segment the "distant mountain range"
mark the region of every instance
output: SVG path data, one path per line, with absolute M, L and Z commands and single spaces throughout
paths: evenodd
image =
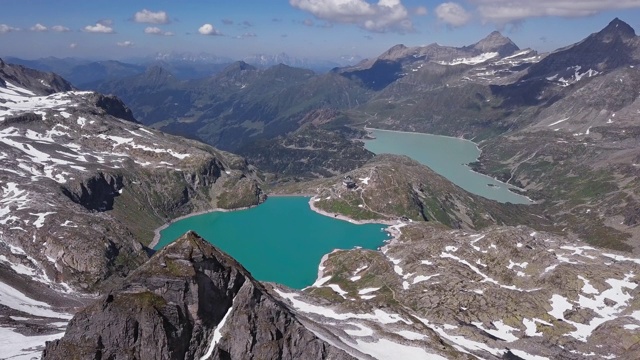
M 206 53 L 169 52 L 167 53 L 157 53 L 151 56 L 124 60 L 120 61 L 110 60 L 95 61 L 76 58 L 59 58 L 51 57 L 29 60 L 13 57 L 4 57 L 6 62 L 24 66 L 46 72 L 53 72 L 62 76 L 78 88 L 87 89 L 92 89 L 102 82 L 120 79 L 144 73 L 148 67 L 160 66 L 166 69 L 179 79 L 196 79 L 211 76 L 217 73 L 233 62 L 233 59 Z M 312 70 L 316 72 L 323 73 L 337 67 L 352 65 L 362 60 L 357 56 L 342 56 L 333 61 L 327 60 L 320 60 L 292 57 L 285 53 L 275 55 L 259 54 L 246 57 L 241 60 L 258 68 L 266 68 L 280 64 Z

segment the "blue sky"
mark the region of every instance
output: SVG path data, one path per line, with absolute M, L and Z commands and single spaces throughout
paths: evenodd
M 254 54 L 274 54 L 282 52 L 298 57 L 330 59 L 345 55 L 376 56 L 395 44 L 402 43 L 408 46 L 424 45 L 435 42 L 445 45 L 461 46 L 474 43 L 494 30 L 500 30 L 522 48 L 530 47 L 540 51 L 550 51 L 577 41 L 607 25 L 615 16 L 640 30 L 640 0 L 461 0 L 457 1 L 407 0 L 203 0 L 196 1 L 150 0 L 127 1 L 123 0 L 0 0 L 0 57 L 15 56 L 32 59 L 46 56 L 123 59 L 170 51 L 204 52 L 237 59 Z

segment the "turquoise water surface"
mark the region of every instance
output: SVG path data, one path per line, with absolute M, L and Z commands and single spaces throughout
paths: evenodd
M 372 129 L 366 129 L 372 132 L 376 139 L 365 141 L 365 148 L 376 154 L 386 153 L 390 154 L 405 155 L 427 166 L 437 173 L 445 177 L 455 184 L 472 193 L 504 203 L 509 202 L 516 204 L 531 204 L 530 199 L 507 190 L 513 186 L 505 184 L 485 175 L 472 171 L 466 164 L 476 161 L 481 152 L 473 142 L 457 138 L 419 133 L 400 132 Z
M 323 256 L 335 249 L 350 249 L 356 247 L 375 249 L 383 245 L 384 240 L 389 239 L 389 234 L 382 230 L 387 226 L 379 224 L 370 224 L 358 225 L 324 216 L 312 211 L 308 205 L 309 197 L 271 197 L 265 203 L 250 209 L 228 212 L 214 212 L 187 218 L 175 222 L 161 232 L 161 238 L 156 250 L 172 242 L 189 230 L 194 230 L 201 236 L 235 258 L 258 280 L 276 282 L 293 288 L 300 289 L 313 284 L 317 276 L 318 266 Z

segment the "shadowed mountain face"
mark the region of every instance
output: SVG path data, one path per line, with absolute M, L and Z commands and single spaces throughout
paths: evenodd
M 580 67 L 583 73 L 590 70 L 601 72 L 610 71 L 620 67 L 627 66 L 640 60 L 640 41 L 636 36 L 633 28 L 616 18 L 609 25 L 599 32 L 591 35 L 582 41 L 572 46 L 557 51 L 551 54 L 543 60 L 531 67 L 527 75 L 522 80 L 551 77 L 557 74 L 562 78 L 568 70 L 571 72 L 575 71 L 575 67 Z
M 402 73 L 402 66 L 400 63 L 387 60 L 377 60 L 370 68 L 366 69 L 350 71 L 351 72 L 343 72 L 342 75 L 351 79 L 356 79 L 363 83 L 363 85 L 372 90 L 378 91 L 383 89 L 403 76 Z
M 0 86 L 5 87 L 7 81 L 15 85 L 30 89 L 35 92 L 40 94 L 47 95 L 57 92 L 74 90 L 74 87 L 67 81 L 58 75 L 53 73 L 45 73 L 22 66 L 9 65 L 0 58 Z
M 143 123 L 173 133 L 200 140 L 229 151 L 235 151 L 257 139 L 271 139 L 295 130 L 299 127 L 298 122 L 310 112 L 320 109 L 347 109 L 367 100 L 367 90 L 336 74 L 318 75 L 309 70 L 294 68 L 284 65 L 279 65 L 266 69 L 258 69 L 243 62 L 238 62 L 231 65 L 214 77 L 188 81 L 178 81 L 166 72 L 155 69 L 144 74 L 122 80 L 104 83 L 98 88 L 101 92 L 116 94 L 132 107 L 137 119 Z

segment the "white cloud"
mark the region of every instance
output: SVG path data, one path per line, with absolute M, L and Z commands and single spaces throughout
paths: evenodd
M 54 25 L 56 26 L 52 26 L 51 29 L 52 30 L 56 32 L 69 32 L 70 30 L 69 28 L 61 25 Z
M 171 32 L 166 32 L 161 29 L 158 27 L 150 27 L 152 26 L 144 28 L 144 32 L 145 34 L 154 35 L 172 36 L 175 35 Z
M 211 24 L 210 24 L 206 23 L 208 24 L 203 24 L 198 30 L 199 33 L 203 35 L 223 35 Z
M 145 35 L 146 34 L 160 35 L 164 33 L 163 32 L 160 28 L 156 27 L 146 27 L 144 31 Z
M 465 10 L 462 6 L 454 2 L 447 2 L 439 5 L 435 8 L 435 12 L 438 19 L 442 22 L 450 26 L 454 27 L 458 27 L 462 26 L 466 24 L 470 21 L 472 17 L 470 13 Z
M 122 42 L 117 42 L 116 45 L 120 47 L 131 47 L 135 44 L 133 42 L 129 41 L 126 41 Z
M 238 39 L 241 39 L 257 37 L 257 34 L 253 32 L 247 32 L 235 37 Z
M 471 0 L 471 2 L 477 5 L 478 11 L 483 20 L 501 24 L 520 21 L 528 18 L 553 16 L 562 17 L 579 17 L 590 16 L 608 10 L 615 10 L 635 8 L 640 8 L 640 0 L 528 0 L 515 1 L 511 0 Z
M 428 13 L 428 9 L 424 6 L 418 6 L 414 11 L 416 15 L 421 16 L 426 16 Z
M 16 28 L 15 28 L 5 24 L 0 24 L 0 34 L 3 34 L 8 33 L 13 31 L 17 31 L 20 29 Z
M 48 31 L 48 28 L 45 26 L 39 23 L 36 24 L 30 28 L 31 31 L 38 32 L 44 32 Z
M 74 49 L 77 48 L 78 44 L 76 43 L 71 43 L 69 46 L 70 49 Z
M 142 9 L 144 10 L 135 13 L 134 17 L 134 21 L 139 23 L 162 24 L 168 24 L 170 21 L 166 11 L 162 11 L 154 12 L 146 9 Z
M 355 24 L 367 30 L 374 32 L 397 31 L 403 32 L 413 30 L 413 26 L 409 17 L 409 12 L 403 4 L 401 0 L 379 0 L 375 4 L 362 0 L 288 0 L 291 6 L 310 13 L 319 19 L 334 23 Z
M 99 22 L 94 25 L 95 26 L 89 25 L 84 27 L 84 31 L 86 32 L 97 33 L 114 33 L 114 31 L 112 27 L 108 25 L 104 25 L 104 23 L 103 22 Z

